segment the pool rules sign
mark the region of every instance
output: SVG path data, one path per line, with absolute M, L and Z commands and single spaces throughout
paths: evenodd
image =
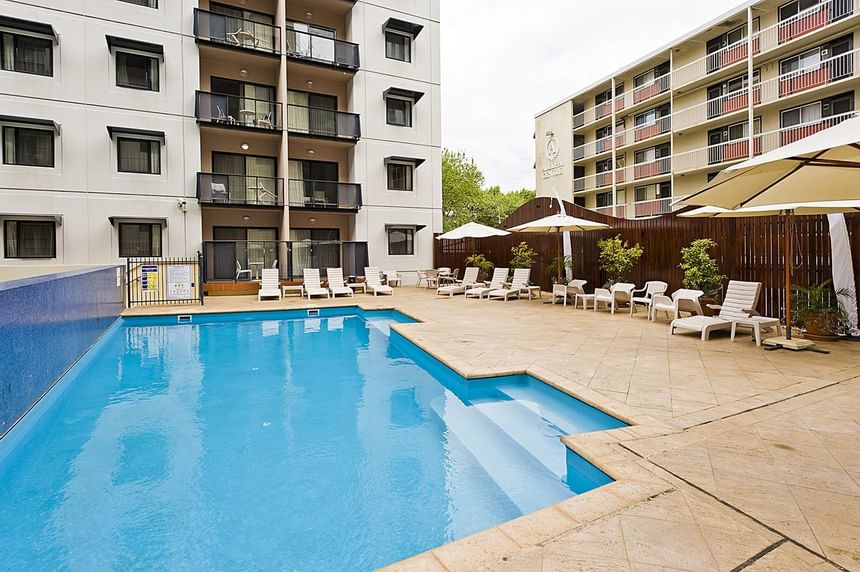
M 194 298 L 192 284 L 192 269 L 191 265 L 167 265 L 167 296 L 168 300 L 190 300 Z

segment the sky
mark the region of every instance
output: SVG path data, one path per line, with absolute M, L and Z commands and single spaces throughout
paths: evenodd
M 443 147 L 468 153 L 484 173 L 486 186 L 498 185 L 505 191 L 534 187 L 534 115 L 559 101 L 740 4 L 740 0 L 507 0 L 441 0 L 442 103 Z

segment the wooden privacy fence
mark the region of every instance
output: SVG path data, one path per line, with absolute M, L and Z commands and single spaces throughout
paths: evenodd
M 680 268 L 680 250 L 697 238 L 712 238 L 718 245 L 711 254 L 718 262 L 722 273 L 733 279 L 763 282 L 759 311 L 765 315 L 782 317 L 784 302 L 784 274 L 785 262 L 783 248 L 784 225 L 782 217 L 716 218 L 703 219 L 678 217 L 675 213 L 649 219 L 620 219 L 605 215 L 565 202 L 566 214 L 609 224 L 610 230 L 571 233 L 574 277 L 588 280 L 587 291 L 605 284 L 607 277 L 599 268 L 597 240 L 618 235 L 631 244 L 640 243 L 645 253 L 626 279 L 640 286 L 647 280 L 663 280 L 669 284 L 670 291 L 682 287 L 683 274 Z M 549 291 L 552 277 L 546 268 L 555 255 L 557 237 L 553 234 L 513 233 L 509 236 L 451 241 L 434 241 L 434 266 L 464 267 L 464 258 L 474 253 L 481 253 L 498 266 L 509 266 L 511 247 L 525 241 L 540 255 L 532 268 L 532 281 Z M 831 257 L 828 219 L 825 215 L 795 217 L 795 237 L 793 283 L 805 286 L 831 279 Z M 557 202 L 542 197 L 525 204 L 509 216 L 500 226 L 508 228 L 558 212 Z M 852 250 L 855 281 L 860 285 L 860 214 L 846 215 Z

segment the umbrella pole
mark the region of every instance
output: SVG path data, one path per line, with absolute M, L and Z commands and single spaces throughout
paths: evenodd
M 556 255 L 557 261 L 557 283 L 560 284 L 562 283 L 561 274 L 561 270 L 562 262 L 560 257 L 561 247 L 561 234 L 560 230 L 557 230 L 557 257 Z
M 784 239 L 785 245 L 784 250 L 786 259 L 785 262 L 785 284 L 786 306 L 786 340 L 792 340 L 791 311 L 791 275 L 792 253 L 792 239 L 791 235 L 793 222 L 788 211 L 784 215 Z

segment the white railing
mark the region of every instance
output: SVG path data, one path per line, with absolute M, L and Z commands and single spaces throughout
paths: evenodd
M 632 180 L 636 181 L 648 178 L 670 173 L 672 164 L 671 157 L 664 157 L 652 161 L 636 164 L 631 167 L 624 167 L 624 180 Z
M 630 128 L 617 132 L 614 137 L 614 147 L 619 148 L 648 140 L 670 132 L 672 123 L 672 116 L 666 116 L 647 124 Z M 574 148 L 573 153 L 574 160 L 580 160 L 612 150 L 613 136 L 607 136 L 600 139 L 583 144 Z
M 778 46 L 827 26 L 834 22 L 857 12 L 860 8 L 860 0 L 825 0 L 806 9 L 793 16 L 760 31 L 753 36 L 754 41 L 759 40 L 762 52 L 768 51 Z
M 583 192 L 598 189 L 612 187 L 614 175 L 616 185 L 621 185 L 648 178 L 670 174 L 672 166 L 672 157 L 664 157 L 657 160 L 630 166 L 620 167 L 614 170 L 590 175 L 574 179 L 574 192 Z
M 582 145 L 573 148 L 573 156 L 574 160 L 579 160 L 611 150 L 612 146 L 612 135 L 588 142 Z
M 612 102 L 607 101 L 587 109 L 574 115 L 573 123 L 575 129 L 612 114 L 613 102 L 616 113 L 648 101 L 669 90 L 671 83 L 671 74 L 665 74 L 642 86 L 615 97 Z
M 675 173 L 680 173 L 713 167 L 749 158 L 749 137 L 742 138 L 674 155 L 673 160 Z M 781 128 L 776 130 L 756 135 L 753 139 L 753 153 L 757 155 L 770 151 L 798 140 L 835 125 L 855 115 L 857 112 L 850 112 L 794 126 Z
M 794 94 L 799 93 L 832 83 L 853 76 L 855 70 L 860 62 L 860 50 L 855 50 L 822 61 L 817 65 L 794 71 L 760 83 L 762 103 L 769 103 Z
M 676 131 L 699 125 L 711 119 L 731 114 L 748 108 L 748 88 L 744 88 L 694 106 L 679 110 L 673 114 Z M 760 85 L 755 85 L 753 89 L 753 101 L 756 106 L 761 102 L 761 92 Z
M 669 90 L 671 83 L 671 75 L 665 74 L 642 86 L 636 87 L 625 95 L 625 106 L 628 107 L 645 102 Z
M 687 64 L 679 67 L 672 72 L 672 85 L 677 88 L 705 77 L 709 74 L 716 71 L 746 60 L 748 53 L 748 43 L 746 38 L 741 40 Z M 759 40 L 753 39 L 753 53 L 759 53 Z
M 598 213 L 619 218 L 631 219 L 657 216 L 670 213 L 683 207 L 683 205 L 672 205 L 677 201 L 682 200 L 684 196 L 679 197 L 669 197 L 638 201 L 613 206 L 599 207 L 591 209 Z

